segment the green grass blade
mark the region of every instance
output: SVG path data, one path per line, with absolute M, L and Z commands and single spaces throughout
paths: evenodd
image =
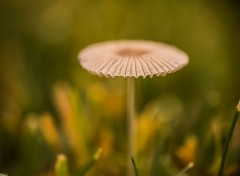
M 64 156 L 66 155 L 60 154 L 57 156 L 57 160 L 55 166 L 55 175 L 58 176 L 67 176 L 69 175 L 68 172 L 67 158 Z
M 221 162 L 219 169 L 218 176 L 222 176 L 223 175 L 223 171 L 225 163 L 228 150 L 229 145 L 234 131 L 236 124 L 237 121 L 239 116 L 240 108 L 240 100 L 238 104 L 235 112 L 234 115 L 231 126 L 228 133 L 224 148 L 222 157 Z
M 135 161 L 134 162 L 133 156 L 131 159 L 134 169 L 135 176 L 139 176 L 138 172 Z
M 76 172 L 74 176 L 83 176 L 91 169 L 94 164 L 96 160 L 98 160 L 102 151 L 102 150 L 103 149 L 99 148 L 92 158 L 81 168 Z

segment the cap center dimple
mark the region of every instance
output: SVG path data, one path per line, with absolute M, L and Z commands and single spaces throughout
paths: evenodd
M 126 56 L 124 57 L 129 56 L 140 56 L 148 52 L 147 50 L 132 48 L 124 48 L 120 50 L 116 53 L 121 56 Z

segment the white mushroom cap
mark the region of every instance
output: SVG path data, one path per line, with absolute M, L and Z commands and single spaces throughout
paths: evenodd
M 78 57 L 83 68 L 94 74 L 101 76 L 110 77 L 122 77 L 126 78 L 129 77 L 133 77 L 138 78 L 140 75 L 144 78 L 148 77 L 159 76 L 164 76 L 170 73 L 173 73 L 179 70 L 188 64 L 188 58 L 187 54 L 177 48 L 173 46 L 161 43 L 149 41 L 135 40 L 122 40 L 116 41 L 103 42 L 91 45 L 87 47 L 80 52 Z

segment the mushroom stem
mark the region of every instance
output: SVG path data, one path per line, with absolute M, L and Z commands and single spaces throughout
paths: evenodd
M 132 175 L 133 171 L 131 160 L 131 159 L 133 156 L 134 152 L 133 150 L 134 146 L 134 142 L 135 126 L 135 79 L 134 77 L 130 77 L 129 79 L 128 77 L 128 99 L 127 97 L 128 105 L 127 103 L 128 107 L 128 156 L 129 170 L 128 172 L 129 176 Z

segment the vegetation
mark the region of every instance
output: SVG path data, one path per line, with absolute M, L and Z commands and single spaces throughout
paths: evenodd
M 134 148 L 135 154 L 133 162 L 138 176 L 174 176 L 178 174 L 197 176 L 212 176 L 217 175 L 219 168 L 224 146 L 235 109 L 240 97 L 240 89 L 239 68 L 240 62 L 239 43 L 240 39 L 239 30 L 239 3 L 234 1 L 185 0 L 180 2 L 175 0 L 152 0 L 148 1 L 138 0 L 103 0 L 99 1 L 77 0 L 62 1 L 25 0 L 17 1 L 0 1 L 0 17 L 1 21 L 0 38 L 0 171 L 9 175 L 38 176 L 63 175 L 106 175 L 121 176 L 126 175 L 128 161 L 127 157 L 126 80 L 119 78 L 114 80 L 102 78 L 91 75 L 81 68 L 77 59 L 78 52 L 84 47 L 91 43 L 106 40 L 129 39 L 142 39 L 160 41 L 178 46 L 190 55 L 190 63 L 186 68 L 173 75 L 136 80 L 137 122 L 137 135 Z M 229 147 L 223 175 L 229 176 L 240 175 L 240 158 L 239 123 L 238 121 Z

